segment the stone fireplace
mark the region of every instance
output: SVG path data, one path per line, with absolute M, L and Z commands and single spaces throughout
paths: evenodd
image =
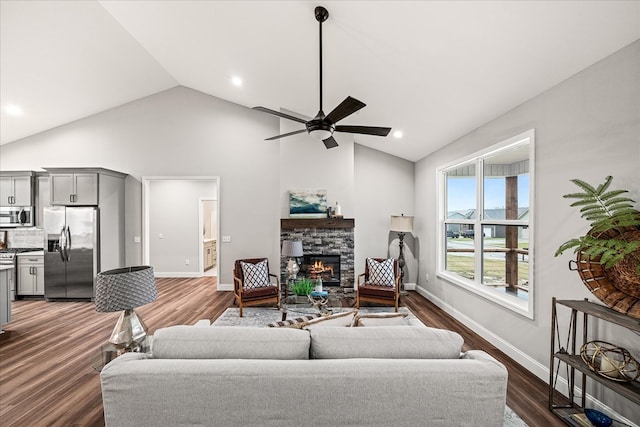
M 343 288 L 353 288 L 355 279 L 354 258 L 354 231 L 355 223 L 354 219 L 344 218 L 300 219 L 281 219 L 280 240 L 302 240 L 304 256 L 297 261 L 301 264 L 301 275 L 308 278 L 307 273 L 318 274 L 311 271 L 303 272 L 306 257 L 314 257 L 323 262 L 324 273 L 320 273 L 323 280 L 323 286 L 338 285 Z M 333 262 L 333 280 L 329 280 L 330 271 L 324 261 Z M 281 271 L 285 271 L 287 259 L 281 257 Z

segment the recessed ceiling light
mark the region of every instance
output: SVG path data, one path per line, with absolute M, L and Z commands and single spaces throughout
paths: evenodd
M 231 80 L 233 85 L 237 87 L 238 87 L 242 86 L 243 82 L 241 78 L 237 76 L 233 76 Z
M 393 136 L 398 139 L 402 138 L 403 136 L 403 132 L 399 130 L 397 130 L 393 132 Z
M 8 104 L 4 109 L 6 113 L 12 116 L 20 116 L 24 113 L 22 109 L 18 106 L 13 104 Z

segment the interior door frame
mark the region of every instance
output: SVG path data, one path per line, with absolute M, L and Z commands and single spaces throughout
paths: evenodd
M 142 260 L 145 265 L 150 265 L 150 234 L 149 230 L 150 220 L 150 213 L 149 209 L 150 203 L 150 187 L 153 182 L 162 181 L 214 181 L 217 202 L 216 206 L 217 230 L 219 236 L 221 219 L 220 214 L 221 195 L 220 192 L 220 176 L 142 176 L 142 183 Z M 203 273 L 203 268 L 202 257 L 200 255 L 199 265 L 200 277 Z M 200 204 L 198 200 L 197 205 L 193 207 L 199 211 L 198 216 L 201 217 Z M 220 257 L 220 247 L 216 241 L 218 262 Z M 202 223 L 202 217 L 197 225 L 201 231 Z M 202 255 L 202 245 L 200 241 L 199 252 Z

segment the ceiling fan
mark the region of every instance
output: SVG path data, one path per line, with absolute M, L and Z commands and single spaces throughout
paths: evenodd
M 256 110 L 301 123 L 305 124 L 305 129 L 295 131 L 268 138 L 265 140 L 273 140 L 305 132 L 307 132 L 316 139 L 321 139 L 327 149 L 333 148 L 339 145 L 333 137 L 333 132 L 339 132 L 383 136 L 387 136 L 392 128 L 385 127 L 358 126 L 346 125 L 336 125 L 337 122 L 366 106 L 364 103 L 350 96 L 343 101 L 327 115 L 324 114 L 322 103 L 323 88 L 322 69 L 322 23 L 328 19 L 329 15 L 328 10 L 321 6 L 315 7 L 315 17 L 319 24 L 319 58 L 320 94 L 319 101 L 320 107 L 319 111 L 315 117 L 309 121 L 284 113 L 259 106 L 252 108 Z

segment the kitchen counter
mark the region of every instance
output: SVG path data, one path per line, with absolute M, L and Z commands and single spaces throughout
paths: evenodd
M 16 254 L 18 257 L 25 256 L 39 256 L 39 255 L 43 256 L 44 254 L 44 250 L 33 250 L 35 251 L 23 252 Z
M 9 269 L 13 269 L 15 267 L 12 265 L 0 265 L 0 271 L 4 271 Z

